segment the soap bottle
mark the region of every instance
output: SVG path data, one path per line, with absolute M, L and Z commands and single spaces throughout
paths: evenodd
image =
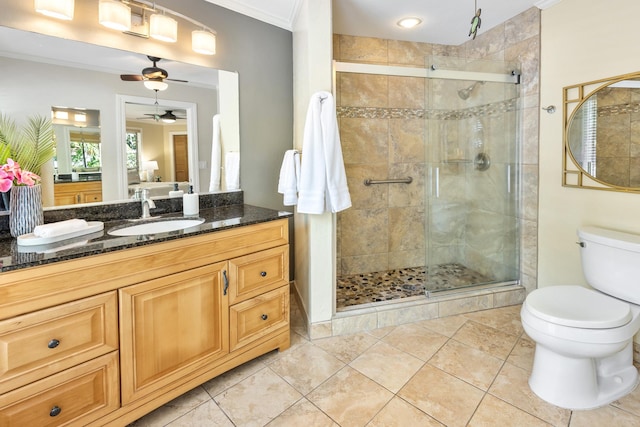
M 199 198 L 198 194 L 193 192 L 193 186 L 189 186 L 189 193 L 183 195 L 183 216 L 199 216 Z
M 169 191 L 169 197 L 173 198 L 176 197 L 183 197 L 184 191 L 179 189 L 178 183 L 174 183 L 174 187 L 173 190 Z

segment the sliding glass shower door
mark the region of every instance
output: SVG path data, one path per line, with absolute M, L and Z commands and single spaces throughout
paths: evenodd
M 427 141 L 427 170 L 429 184 L 426 189 L 428 212 L 424 219 L 427 236 L 425 289 L 427 296 L 440 292 L 450 292 L 500 283 L 513 283 L 519 279 L 519 239 L 517 213 L 518 191 L 518 140 L 519 88 L 515 65 L 496 61 L 481 61 L 469 62 L 451 57 L 439 58 L 431 57 L 427 66 L 433 69 L 446 68 L 454 78 L 434 78 L 428 80 L 428 110 L 430 114 L 426 117 Z

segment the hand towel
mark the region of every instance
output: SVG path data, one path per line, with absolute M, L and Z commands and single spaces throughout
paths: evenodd
M 81 219 L 72 219 L 68 220 L 45 224 L 36 226 L 33 231 L 34 236 L 39 237 L 53 237 L 62 235 L 88 228 L 88 225 L 86 221 Z
M 298 201 L 298 213 L 320 214 L 326 211 L 331 212 L 338 212 L 352 206 L 347 182 L 338 130 L 334 98 L 330 92 L 317 92 L 311 98 L 306 119 L 304 133 Z
M 283 195 L 283 204 L 286 206 L 296 205 L 298 200 L 297 194 L 298 190 L 298 183 L 300 175 L 300 156 L 298 150 L 287 150 L 285 153 L 280 171 L 278 187 L 278 192 Z
M 213 133 L 212 140 L 211 163 L 211 173 L 209 191 L 212 192 L 220 191 L 221 167 L 221 143 L 220 120 L 220 114 L 213 115 Z
M 226 190 L 236 190 L 240 189 L 239 179 L 240 167 L 240 152 L 227 152 L 225 155 L 225 174 Z

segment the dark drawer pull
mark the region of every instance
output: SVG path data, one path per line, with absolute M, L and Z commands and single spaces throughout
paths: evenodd
M 268 319 L 268 315 L 266 314 L 262 314 L 261 317 L 262 320 L 266 320 Z
M 50 410 L 50 414 L 48 414 L 52 417 L 55 417 L 59 415 L 61 412 L 62 411 L 60 407 L 56 406 L 55 406 Z
M 266 277 L 267 276 L 267 272 L 265 271 L 261 271 L 260 274 L 262 277 Z
M 60 343 L 61 342 L 57 339 L 52 339 L 48 344 L 48 348 L 53 349 L 57 347 Z

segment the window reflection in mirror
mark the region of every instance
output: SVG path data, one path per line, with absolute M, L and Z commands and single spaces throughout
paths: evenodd
M 573 113 L 568 124 L 566 142 L 574 161 L 586 174 L 600 183 L 614 187 L 633 188 L 640 188 L 640 80 L 627 78 L 602 86 L 584 98 L 579 106 Z

